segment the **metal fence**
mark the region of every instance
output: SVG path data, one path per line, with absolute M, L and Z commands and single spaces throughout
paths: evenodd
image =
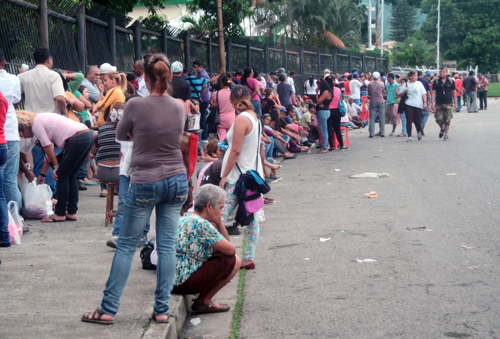
M 134 61 L 149 53 L 160 52 L 167 54 L 171 61 L 179 60 L 188 66 L 197 59 L 206 67 L 208 73 L 217 73 L 219 66 L 218 44 L 216 38 L 193 39 L 188 32 L 151 22 L 147 19 L 134 21 L 128 17 L 89 1 L 77 2 L 69 0 L 47 0 L 48 37 L 49 47 L 54 58 L 54 67 L 72 71 L 85 71 L 88 65 L 99 65 L 106 62 L 116 66 L 121 71 L 130 72 Z M 311 75 L 316 77 L 323 76 L 323 69 L 329 69 L 334 73 L 343 73 L 356 67 L 360 72 L 388 71 L 388 60 L 374 55 L 363 54 L 345 50 L 334 50 L 311 47 L 302 47 L 261 42 L 247 39 L 239 39 L 234 41 L 226 40 L 226 69 L 231 72 L 249 67 L 256 68 L 261 72 L 271 72 L 283 67 L 288 71 L 293 70 L 297 73 L 295 80 L 297 93 L 302 93 L 304 81 Z M 33 64 L 32 52 L 41 45 L 44 34 L 40 24 L 44 12 L 37 6 L 44 1 L 32 0 L 0 0 L 0 46 L 5 51 L 8 71 L 14 73 L 22 63 Z

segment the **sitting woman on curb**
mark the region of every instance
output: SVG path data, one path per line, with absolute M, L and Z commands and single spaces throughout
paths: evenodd
M 240 259 L 236 254 L 236 246 L 230 242 L 226 229 L 221 221 L 222 208 L 224 208 L 226 192 L 219 187 L 211 184 L 207 184 L 200 187 L 195 198 L 194 213 L 188 214 L 179 220 L 179 227 L 176 237 L 176 273 L 175 285 L 172 294 L 199 294 L 191 308 L 194 312 L 203 313 L 209 313 L 226 312 L 231 308 L 227 305 L 218 303 L 212 300 L 216 293 L 229 283 L 239 270 L 241 265 Z
M 78 171 L 86 159 L 93 145 L 93 132 L 84 125 L 60 115 L 51 113 L 40 113 L 36 114 L 23 111 L 16 111 L 19 133 L 22 138 L 29 138 L 36 137 L 45 154 L 44 163 L 36 184 L 43 184 L 50 165 L 53 169 L 53 177 L 57 184 L 57 201 L 54 214 L 42 220 L 42 222 L 61 222 L 67 219 L 76 221 L 77 217 L 79 194 L 79 188 L 77 178 Z M 53 144 L 64 150 L 60 163 L 55 154 Z

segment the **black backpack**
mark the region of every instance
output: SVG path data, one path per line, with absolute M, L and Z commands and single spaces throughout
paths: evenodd
M 142 264 L 142 268 L 145 270 L 156 270 L 156 266 L 151 263 L 150 256 L 154 249 L 154 247 L 149 241 L 148 244 L 144 246 L 140 253 L 141 260 Z

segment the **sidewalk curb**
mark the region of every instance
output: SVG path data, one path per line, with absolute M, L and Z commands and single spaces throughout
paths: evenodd
M 178 339 L 178 334 L 181 330 L 187 316 L 190 302 L 193 296 L 189 295 L 184 296 L 180 295 L 173 295 L 169 304 L 169 315 L 171 319 L 176 319 L 166 324 L 157 324 L 154 320 L 150 320 L 149 326 L 142 336 L 142 339 Z

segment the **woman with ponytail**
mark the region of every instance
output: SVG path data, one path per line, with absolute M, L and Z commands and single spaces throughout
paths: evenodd
M 231 89 L 230 100 L 238 115 L 233 125 L 227 134 L 228 148 L 224 156 L 221 180 L 219 186 L 226 189 L 227 195 L 223 212 L 223 222 L 225 223 L 228 217 L 237 205 L 238 200 L 234 193 L 235 185 L 238 180 L 241 173 L 245 173 L 249 170 L 256 170 L 264 178 L 260 154 L 260 143 L 262 131 L 258 117 L 250 100 L 250 94 L 247 88 L 241 85 L 237 85 Z M 255 249 L 259 234 L 259 223 L 254 213 L 254 219 L 247 228 L 247 243 L 244 257 L 241 263 L 241 267 L 248 269 L 255 269 L 254 259 Z
M 233 124 L 235 120 L 235 111 L 231 103 L 230 99 L 231 87 L 231 82 L 229 77 L 223 76 L 218 80 L 218 84 L 220 89 L 212 95 L 210 103 L 212 107 L 219 107 L 220 124 L 217 127 L 218 140 L 223 141 L 226 137 L 227 133 Z
M 101 126 L 105 124 L 108 120 L 111 110 L 116 103 L 125 103 L 126 99 L 124 94 L 127 88 L 127 79 L 125 73 L 119 73 L 116 71 L 109 71 L 104 74 L 103 81 L 104 84 L 99 84 L 98 87 L 100 93 L 99 100 L 97 104 L 99 114 L 98 121 L 98 125 Z M 104 95 L 104 91 L 105 87 L 107 91 L 106 95 Z
M 80 320 L 87 322 L 112 325 L 120 304 L 120 299 L 130 273 L 132 261 L 144 230 L 154 208 L 156 212 L 156 248 L 158 256 L 157 271 L 157 282 L 153 315 L 153 321 L 164 323 L 168 322 L 169 303 L 176 273 L 176 260 L 175 237 L 178 226 L 181 209 L 188 195 L 188 180 L 180 148 L 186 113 L 186 106 L 182 101 L 172 98 L 167 92 L 172 75 L 168 58 L 162 54 L 152 54 L 145 59 L 145 84 L 151 94 L 146 97 L 131 98 L 126 105 L 121 120 L 117 127 L 117 140 L 128 141 L 133 137 L 132 162 L 132 172 L 122 222 L 110 273 L 105 289 L 101 305 L 93 313 L 85 313 Z

